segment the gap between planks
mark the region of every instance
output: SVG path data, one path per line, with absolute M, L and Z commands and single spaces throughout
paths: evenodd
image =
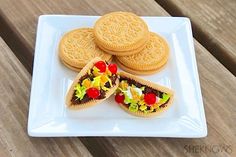
M 26 44 L 27 43 L 22 40 L 24 39 L 20 37 L 19 33 L 18 33 L 14 30 L 17 30 L 11 26 L 10 22 L 6 19 L 0 9 L 0 35 L 5 42 L 13 52 L 20 61 L 31 75 L 32 75 L 33 56 L 33 52 L 34 50 L 30 48 L 30 46 Z
M 236 76 L 236 67 L 235 69 L 236 64 L 234 60 L 227 54 L 229 53 L 225 53 L 224 54 L 225 50 L 214 42 L 208 35 L 204 33 L 203 28 L 196 26 L 198 25 L 194 22 L 196 21 L 191 21 L 191 23 L 193 31 L 193 35 L 196 40 L 202 45 L 222 64 L 235 76 Z M 172 16 L 185 16 L 177 6 L 176 8 L 176 5 L 169 1 L 161 0 L 154 0 L 162 7 Z

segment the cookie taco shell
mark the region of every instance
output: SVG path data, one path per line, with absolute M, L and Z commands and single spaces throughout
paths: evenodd
M 126 112 L 135 116 L 142 117 L 154 117 L 159 115 L 165 111 L 169 109 L 169 108 L 172 104 L 174 99 L 174 92 L 170 89 L 166 87 L 159 85 L 143 79 L 139 77 L 133 75 L 125 72 L 119 72 L 120 79 L 121 78 L 127 78 L 133 80 L 138 83 L 143 85 L 144 86 L 149 87 L 153 89 L 161 92 L 166 93 L 169 95 L 170 95 L 169 100 L 165 103 L 165 107 L 159 108 L 156 112 L 146 113 L 143 112 L 138 110 L 139 111 L 134 112 L 130 111 L 124 104 L 120 103 L 119 106 L 126 111 Z
M 103 101 L 109 97 L 114 93 L 117 88 L 119 84 L 119 80 L 118 77 L 116 78 L 115 85 L 110 88 L 105 94 L 105 98 L 99 99 L 92 99 L 84 103 L 78 104 L 73 104 L 71 100 L 72 100 L 73 95 L 75 91 L 75 89 L 74 89 L 76 85 L 80 80 L 81 77 L 85 76 L 88 72 L 89 70 L 93 68 L 95 63 L 99 61 L 104 61 L 101 58 L 97 57 L 96 57 L 87 64 L 78 74 L 72 84 L 68 92 L 67 91 L 66 100 L 66 106 L 71 109 L 75 109 L 76 110 L 85 108 L 93 106 Z

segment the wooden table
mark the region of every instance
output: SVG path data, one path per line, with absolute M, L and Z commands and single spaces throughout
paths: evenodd
M 236 156 L 236 76 L 236 48 L 235 44 L 236 38 L 236 1 L 232 0 L 227 0 L 223 1 L 217 0 L 204 1 L 182 0 L 177 1 L 173 0 L 166 1 L 158 0 L 107 0 L 105 4 L 102 0 L 65 0 L 51 1 L 43 0 L 39 1 L 29 0 L 0 0 L 0 90 L 0 97 L 2 101 L 0 103 L 0 156 L 20 156 L 24 157 L 39 156 L 106 156 L 110 157 L 115 156 L 178 156 L 220 156 L 224 157 L 231 156 Z M 31 82 L 32 64 L 34 53 L 35 35 L 38 16 L 42 14 L 70 14 L 99 15 L 116 10 L 130 11 L 139 15 L 160 16 L 188 16 L 192 21 L 196 54 L 199 74 L 208 128 L 208 134 L 207 138 L 193 139 L 165 138 L 130 138 L 124 137 L 120 138 L 110 137 L 56 138 L 32 138 L 27 135 L 27 127 L 28 108 Z

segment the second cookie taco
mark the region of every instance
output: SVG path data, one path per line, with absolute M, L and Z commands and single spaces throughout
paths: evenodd
M 102 58 L 95 58 L 86 65 L 80 72 L 75 79 L 70 88 L 67 94 L 66 99 L 66 104 L 68 108 L 73 109 L 80 109 L 92 106 L 104 100 L 114 93 L 117 88 L 119 84 L 119 80 L 117 74 L 117 66 L 114 64 L 109 64 L 101 59 Z
M 120 107 L 124 109 L 127 112 L 133 115 L 141 117 L 151 117 L 159 115 L 159 114 L 168 109 L 171 105 L 173 101 L 173 98 L 174 94 L 172 90 L 167 88 L 142 79 L 138 77 L 128 73 L 124 72 L 120 72 L 119 74 L 120 76 L 119 81 L 120 81 L 118 89 L 116 90 L 115 99 L 117 103 L 119 103 Z

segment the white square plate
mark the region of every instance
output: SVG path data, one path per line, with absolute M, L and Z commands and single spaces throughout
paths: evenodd
M 189 19 L 180 17 L 143 17 L 149 27 L 149 30 L 158 33 L 168 41 L 170 48 L 170 55 L 168 63 L 163 70 L 153 75 L 142 77 L 148 80 L 167 86 L 175 91 L 175 99 L 171 108 L 160 116 L 153 118 L 139 118 L 128 114 L 121 109 L 114 101 L 114 97 L 111 97 L 102 103 L 87 109 L 76 111 L 71 111 L 65 107 L 65 96 L 68 89 L 76 75 L 76 73 L 68 69 L 59 61 L 58 54 L 58 44 L 63 34 L 73 29 L 81 27 L 92 27 L 99 16 L 77 16 L 55 15 L 44 15 L 39 17 L 35 53 L 33 74 L 28 125 L 28 132 L 30 136 L 44 137 L 65 136 L 135 136 L 158 137 L 203 137 L 207 135 L 207 129 L 200 87 L 195 55 L 191 26 Z

